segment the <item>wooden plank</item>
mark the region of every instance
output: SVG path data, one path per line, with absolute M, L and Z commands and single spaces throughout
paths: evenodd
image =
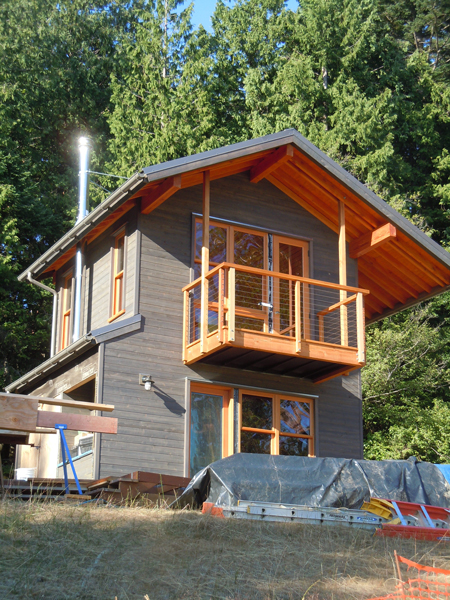
M 186 347 L 188 343 L 188 337 L 187 332 L 189 320 L 188 314 L 189 306 L 189 292 L 185 291 L 183 293 L 183 333 L 182 331 L 183 340 L 182 359 L 184 363 L 186 360 Z
M 293 156 L 293 146 L 289 144 L 278 149 L 260 162 L 260 163 L 253 167 L 250 172 L 250 181 L 253 183 L 257 183 L 279 167 L 282 164 L 290 160 Z
M 57 424 L 66 424 L 68 430 L 115 434 L 117 433 L 118 422 L 117 418 L 86 415 L 65 413 L 59 413 L 41 410 L 37 412 L 37 425 L 40 427 L 53 427 Z
M 35 398 L 13 394 L 2 394 L 0 396 L 0 428 L 15 431 L 32 432 L 36 432 L 38 406 L 38 402 Z
M 397 229 L 390 223 L 387 224 L 375 230 L 369 232 L 363 235 L 359 238 L 351 241 L 349 245 L 350 257 L 354 259 L 358 258 L 378 247 L 386 243 L 397 239 Z
M 339 223 L 339 239 L 338 244 L 339 266 L 339 283 L 342 287 L 347 285 L 346 237 L 345 205 L 342 201 L 338 201 Z M 348 312 L 347 307 L 344 303 L 347 297 L 347 292 L 341 289 L 340 292 L 340 302 L 341 300 L 340 313 L 341 345 L 348 346 Z
M 209 282 L 207 277 L 209 269 L 209 251 L 210 207 L 210 175 L 209 171 L 205 171 L 203 175 L 203 210 L 202 233 L 202 254 L 201 277 L 201 302 L 200 325 L 200 346 L 201 352 L 205 351 L 208 332 L 208 320 Z
M 347 305 L 351 303 L 356 300 L 357 295 L 356 294 L 352 296 L 338 302 L 316 313 L 318 317 L 319 316 L 324 316 L 333 312 L 344 305 Z
M 166 179 L 147 195 L 143 196 L 141 199 L 141 214 L 149 214 L 163 203 L 167 199 L 181 188 L 181 175 L 177 175 Z
M 69 408 L 81 408 L 91 410 L 99 410 L 107 412 L 110 412 L 114 410 L 114 405 L 98 404 L 100 403 L 78 401 L 69 399 L 63 399 L 17 394 L 8 394 L 0 393 L 0 402 L 2 398 L 15 398 L 20 401 L 32 400 L 42 404 L 66 407 Z

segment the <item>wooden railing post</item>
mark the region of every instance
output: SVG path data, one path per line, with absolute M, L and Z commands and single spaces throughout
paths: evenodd
M 223 330 L 224 316 L 224 275 L 225 273 L 223 268 L 220 268 L 218 276 L 218 339 L 220 343 L 224 342 Z
M 183 362 L 186 362 L 186 348 L 188 344 L 188 330 L 187 332 L 189 322 L 188 318 L 189 302 L 189 292 L 184 290 L 183 295 L 183 343 L 182 358 Z
M 228 342 L 235 342 L 235 270 L 234 266 L 229 268 L 228 283 Z
M 302 327 L 301 302 L 301 283 L 298 279 L 295 283 L 295 325 L 296 347 L 297 352 L 301 351 Z
M 365 363 L 365 320 L 364 305 L 363 294 L 359 291 L 356 296 L 356 309 L 357 331 L 358 362 L 362 364 Z

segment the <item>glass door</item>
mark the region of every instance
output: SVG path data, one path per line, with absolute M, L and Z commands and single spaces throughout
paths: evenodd
M 308 260 L 308 242 L 286 238 L 274 235 L 273 242 L 273 268 L 274 272 L 301 277 L 309 277 Z M 295 337 L 295 282 L 274 276 L 273 289 L 273 328 L 274 332 L 284 336 Z M 301 288 L 303 324 L 305 335 L 307 326 L 305 319 L 306 284 L 302 284 Z
M 190 408 L 190 424 L 189 477 L 193 476 L 211 463 L 232 454 L 232 429 L 233 422 L 232 415 L 231 390 L 214 386 L 195 385 L 191 387 Z

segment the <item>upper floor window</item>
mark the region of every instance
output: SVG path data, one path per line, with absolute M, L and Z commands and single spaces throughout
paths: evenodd
M 123 228 L 114 236 L 114 241 L 112 277 L 112 291 L 111 314 L 109 322 L 115 319 L 125 313 L 124 284 L 125 258 L 125 228 Z
M 70 345 L 71 341 L 72 308 L 73 300 L 73 272 L 71 271 L 64 275 L 64 279 L 62 291 L 62 310 L 61 345 L 61 350 Z

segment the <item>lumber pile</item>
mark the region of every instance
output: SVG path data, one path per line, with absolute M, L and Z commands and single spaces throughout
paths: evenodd
M 65 486 L 64 479 L 34 478 L 29 480 L 4 480 L 3 494 L 11 498 L 24 500 L 28 500 L 32 499 L 39 500 L 55 499 L 58 497 L 65 498 Z M 80 485 L 84 495 L 87 489 L 88 484 L 92 483 L 92 479 L 86 480 L 81 479 Z M 74 480 L 69 480 L 69 490 L 71 494 L 77 494 L 77 488 Z M 82 499 L 84 496 L 77 496 Z
M 93 499 L 95 498 L 118 504 L 124 503 L 138 499 L 145 499 L 162 505 L 166 503 L 170 503 L 180 496 L 189 482 L 189 478 L 140 471 L 136 471 L 126 475 L 106 477 L 91 483 L 87 486 L 87 492 Z

